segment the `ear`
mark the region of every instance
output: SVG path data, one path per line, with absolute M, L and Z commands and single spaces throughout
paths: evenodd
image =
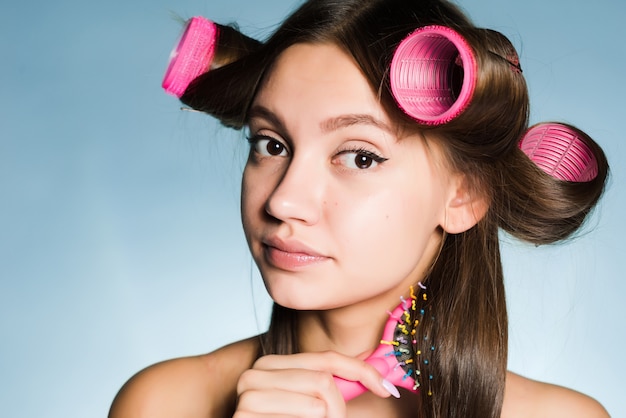
M 455 176 L 450 185 L 450 191 L 446 205 L 445 210 L 444 218 L 441 226 L 447 233 L 456 234 L 464 232 L 470 229 L 478 223 L 485 215 L 489 207 L 489 201 L 483 193 L 479 193 L 475 188 L 469 187 L 467 177 L 464 175 L 460 174 Z

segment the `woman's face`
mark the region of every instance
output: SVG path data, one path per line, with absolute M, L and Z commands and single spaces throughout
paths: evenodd
M 282 53 L 266 78 L 251 107 L 249 124 L 251 149 L 243 177 L 242 200 L 243 225 L 249 246 L 271 296 L 279 305 L 302 310 L 333 309 L 393 293 L 393 301 L 420 279 L 437 251 L 441 236 L 439 227 L 445 220 L 445 208 L 449 192 L 450 178 L 440 161 L 438 148 L 418 135 L 402 135 L 389 119 L 366 80 L 352 59 L 335 46 L 326 44 L 296 44 Z

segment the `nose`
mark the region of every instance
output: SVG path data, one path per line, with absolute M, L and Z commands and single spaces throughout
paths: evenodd
M 313 162 L 302 159 L 298 159 L 294 156 L 271 194 L 266 201 L 265 210 L 269 215 L 284 222 L 295 221 L 309 225 L 317 223 L 320 219 L 322 212 L 324 188 L 324 174 Z

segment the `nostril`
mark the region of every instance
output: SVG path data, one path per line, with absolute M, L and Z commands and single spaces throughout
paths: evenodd
M 319 219 L 322 207 L 326 205 L 326 200 L 317 198 L 318 193 L 316 193 L 313 187 L 300 183 L 287 183 L 283 181 L 274 191 L 269 197 L 265 206 L 265 210 L 269 216 L 284 222 L 292 221 L 296 221 L 308 224 L 315 224 Z

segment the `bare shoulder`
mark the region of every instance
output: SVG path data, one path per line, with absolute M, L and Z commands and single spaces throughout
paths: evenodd
M 170 360 L 150 366 L 133 376 L 121 389 L 114 400 L 109 413 L 109 418 L 154 418 L 179 416 L 192 417 L 214 417 L 231 416 L 235 402 L 237 382 L 241 373 L 250 368 L 255 360 L 258 347 L 257 339 L 253 338 L 234 343 L 208 354 Z
M 559 386 L 532 380 L 510 372 L 507 375 L 502 418 L 567 418 L 609 418 L 608 414 L 601 404 L 592 398 L 579 392 Z

